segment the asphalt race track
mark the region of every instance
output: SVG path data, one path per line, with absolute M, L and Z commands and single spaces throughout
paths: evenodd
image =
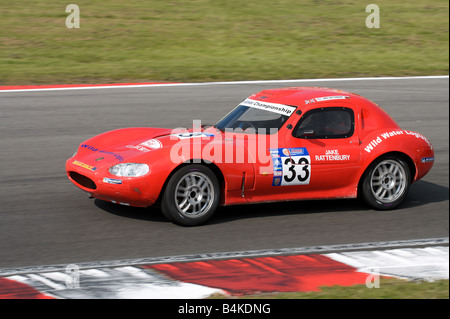
M 449 231 L 449 82 L 447 78 L 369 80 L 287 83 L 246 83 L 201 85 L 159 86 L 140 88 L 94 89 L 30 92 L 0 92 L 0 268 L 76 263 L 135 258 L 263 249 L 268 249 L 383 241 L 448 237 Z M 140 126 L 169 127 L 191 127 L 194 119 L 213 124 L 250 94 L 265 89 L 286 86 L 320 86 L 340 88 L 360 94 L 378 103 L 405 129 L 419 132 L 429 138 L 435 149 L 436 162 L 431 172 L 421 181 L 413 185 L 405 203 L 396 211 L 381 212 L 368 209 L 357 200 L 312 201 L 257 205 L 222 207 L 207 225 L 196 227 L 181 227 L 168 222 L 156 208 L 133 208 L 91 199 L 69 182 L 65 175 L 64 164 L 82 141 L 94 135 L 117 128 Z

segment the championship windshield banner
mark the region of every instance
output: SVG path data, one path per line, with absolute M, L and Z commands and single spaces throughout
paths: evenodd
M 258 101 L 247 98 L 247 99 L 243 101 L 240 105 L 256 108 L 276 113 L 287 116 L 289 116 L 295 111 L 296 107 L 281 104 L 273 103 Z

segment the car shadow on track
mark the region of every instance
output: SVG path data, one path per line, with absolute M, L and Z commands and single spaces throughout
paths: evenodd
M 265 203 L 224 207 L 220 207 L 213 218 L 209 223 L 214 224 L 224 223 L 236 220 L 254 218 L 261 218 L 275 216 L 281 216 L 315 214 L 321 214 L 333 212 L 343 212 L 360 211 L 365 209 L 364 203 L 357 199 L 343 199 L 339 200 L 320 200 L 294 201 L 271 203 Z
M 372 211 L 361 199 L 337 199 L 335 200 L 316 200 L 267 203 L 219 207 L 216 213 L 207 223 L 211 225 L 229 222 L 235 220 L 253 218 L 260 218 L 281 215 L 310 214 L 314 214 L 334 212 Z M 412 185 L 409 194 L 400 208 L 412 208 L 421 206 L 436 202 L 448 201 L 449 197 L 449 188 L 425 181 L 419 181 Z M 170 221 L 166 219 L 158 207 L 140 208 L 125 206 L 95 199 L 95 205 L 102 210 L 115 215 L 123 217 L 152 222 L 161 222 L 165 223 Z
M 311 214 L 315 214 L 335 212 L 364 212 L 371 213 L 376 211 L 370 208 L 361 198 L 356 199 L 311 200 L 305 201 L 295 201 L 234 206 L 230 207 L 220 207 L 210 224 L 225 223 L 234 220 L 278 215 Z M 409 193 L 404 202 L 400 205 L 399 209 L 407 209 L 414 208 L 436 202 L 441 202 L 448 201 L 449 197 L 449 188 L 432 183 L 424 181 L 419 181 L 412 185 Z
M 94 204 L 99 208 L 104 211 L 117 216 L 129 218 L 139 220 L 155 222 L 168 222 L 168 219 L 166 219 L 158 207 L 153 207 L 143 208 L 127 206 L 111 203 L 113 202 L 104 201 L 99 199 L 95 199 Z
M 409 208 L 422 206 L 427 204 L 441 202 L 449 200 L 449 188 L 433 183 L 421 180 L 412 185 L 409 192 L 407 197 L 401 207 L 405 208 Z

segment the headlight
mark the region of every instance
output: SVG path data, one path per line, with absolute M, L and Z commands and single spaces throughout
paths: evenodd
M 142 176 L 146 174 L 150 171 L 150 167 L 146 164 L 134 163 L 123 163 L 110 167 L 109 172 L 113 175 L 117 176 L 130 177 L 137 177 Z

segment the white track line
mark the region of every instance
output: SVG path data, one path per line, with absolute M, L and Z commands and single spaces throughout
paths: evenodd
M 351 266 L 356 268 L 361 272 L 369 273 L 373 270 L 382 275 L 398 277 L 403 278 L 428 280 L 449 279 L 449 246 L 443 247 L 433 247 L 433 249 L 425 248 L 405 248 L 391 249 L 380 251 L 360 251 L 333 253 L 324 255 L 337 261 Z
M 134 299 L 142 298 L 149 299 L 201 299 L 217 293 L 222 294 L 226 294 L 223 290 L 215 288 L 169 279 L 152 270 L 144 270 L 136 267 L 126 266 L 127 267 L 104 268 L 102 273 L 85 270 L 80 271 L 78 284 L 75 287 L 67 285 L 72 281 L 70 275 L 64 272 L 60 272 L 29 274 L 26 276 L 12 276 L 5 278 L 16 281 L 32 287 L 43 294 L 51 296 L 55 298 L 70 299 Z M 106 277 L 103 273 L 109 274 Z
M 399 77 L 372 77 L 350 78 L 339 78 L 317 79 L 302 79 L 280 80 L 241 81 L 217 82 L 182 83 L 173 83 L 151 84 L 112 85 L 98 86 L 72 87 L 46 88 L 24 89 L 0 90 L 0 93 L 27 92 L 61 91 L 74 90 L 84 90 L 107 89 L 139 88 L 162 87 L 198 86 L 223 85 L 232 85 L 255 84 L 274 84 L 281 83 L 279 84 L 314 82 L 334 82 L 349 81 L 396 80 L 432 79 L 448 79 L 450 75 L 444 75 L 440 76 L 421 76 Z

